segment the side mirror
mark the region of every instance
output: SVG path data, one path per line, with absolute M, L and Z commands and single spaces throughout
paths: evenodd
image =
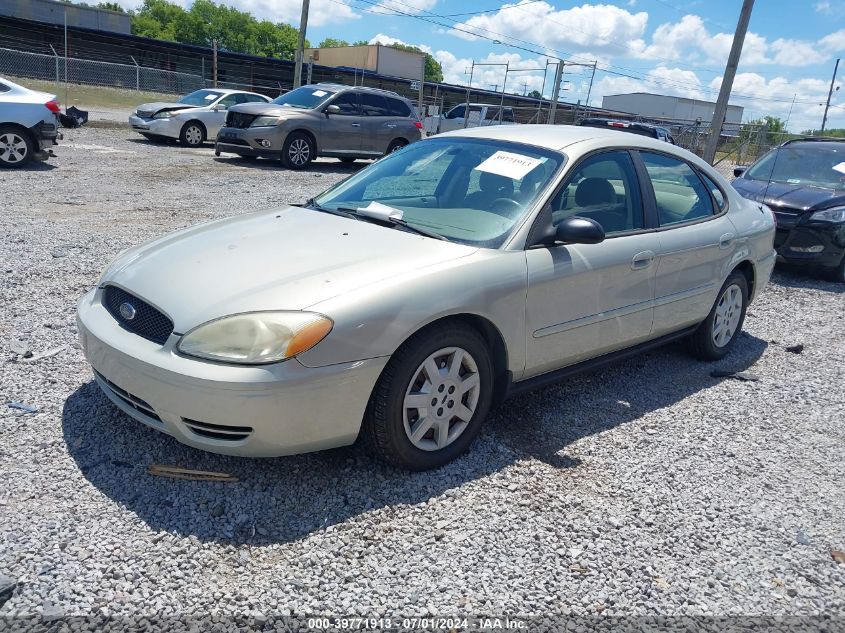
M 324 111 L 327 117 L 331 114 L 340 114 L 341 110 L 341 108 L 337 105 L 332 104 L 327 106 Z
M 744 173 L 746 171 L 747 167 L 735 167 L 733 171 L 733 175 L 738 178 L 739 177 L 741 177 Z
M 228 106 L 224 104 L 220 103 L 218 103 L 212 108 L 216 111 L 226 111 L 228 108 Z
M 603 242 L 605 238 L 605 233 L 601 225 L 594 220 L 577 216 L 573 216 L 564 220 L 556 226 L 555 235 L 555 241 L 565 244 L 595 244 Z

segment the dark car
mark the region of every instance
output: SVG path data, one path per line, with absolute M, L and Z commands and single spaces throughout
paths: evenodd
M 639 122 L 634 122 L 603 118 L 595 118 L 594 117 L 581 119 L 576 125 L 618 130 L 641 135 L 675 144 L 674 140 L 668 129 L 663 127 Z
M 775 243 L 779 261 L 814 268 L 831 274 L 837 281 L 845 283 L 845 139 L 807 138 L 789 141 L 770 151 L 748 168 L 738 168 L 733 172 L 737 177 L 732 184 L 742 196 L 768 205 L 775 213 L 778 224 Z

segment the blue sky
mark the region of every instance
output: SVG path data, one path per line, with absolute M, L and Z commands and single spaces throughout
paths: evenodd
M 636 91 L 645 91 L 715 100 L 742 0 L 622 0 L 615 2 L 574 2 L 562 0 L 409 0 L 312 0 L 308 36 L 312 43 L 329 36 L 348 40 L 399 41 L 425 48 L 441 62 L 448 82 L 465 84 L 470 77 L 464 72 L 472 62 L 510 62 L 511 68 L 544 66 L 549 55 L 586 63 L 599 62 L 589 102 L 600 106 L 602 95 Z M 819 127 L 836 56 L 845 56 L 845 0 L 756 0 L 731 102 L 745 107 L 745 119 L 771 114 L 789 120 L 790 130 Z M 257 16 L 298 25 L 301 0 L 222 0 Z M 561 99 L 573 102 L 586 100 L 591 69 L 568 67 Z M 522 72 L 508 76 L 508 91 L 542 89 L 543 72 Z M 487 88 L 502 84 L 504 68 L 486 67 L 476 72 L 472 85 Z M 833 99 L 827 127 L 845 127 L 845 87 Z M 837 82 L 845 86 L 845 63 Z M 123 0 L 130 7 L 139 0 Z M 551 70 L 545 85 L 551 84 Z

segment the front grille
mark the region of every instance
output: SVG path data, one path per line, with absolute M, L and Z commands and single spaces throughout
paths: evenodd
M 249 128 L 251 124 L 256 117 L 256 115 L 252 115 L 233 111 L 228 111 L 226 119 L 226 127 L 242 129 Z
M 223 144 L 245 146 L 249 147 L 249 144 L 245 141 L 241 139 L 235 138 L 228 138 L 224 137 L 222 141 Z
M 152 406 L 142 399 L 130 393 L 114 384 L 94 369 L 95 375 L 108 386 L 111 392 L 133 409 L 161 423 L 160 417 L 156 413 Z
M 154 114 L 154 111 L 136 110 L 136 115 L 141 118 L 147 119 L 151 118 Z
M 183 417 L 183 421 L 194 434 L 207 438 L 226 441 L 239 441 L 247 438 L 253 431 L 253 427 L 239 426 L 232 426 L 207 423 L 189 419 Z
M 104 294 L 104 306 L 123 328 L 148 340 L 162 345 L 166 342 L 173 330 L 174 326 L 171 319 L 143 300 L 115 286 L 106 286 Z M 120 307 L 127 303 L 134 311 L 134 317 L 130 319 L 122 314 Z

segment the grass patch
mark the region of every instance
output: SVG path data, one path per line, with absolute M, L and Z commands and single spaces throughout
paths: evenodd
M 34 90 L 56 94 L 62 106 L 76 106 L 82 109 L 97 107 L 121 109 L 134 109 L 138 104 L 160 101 L 174 101 L 177 97 L 173 94 L 139 91 L 129 89 L 83 85 L 68 83 L 67 88 L 67 97 L 65 93 L 65 84 L 61 83 L 57 86 L 56 82 L 23 78 L 8 77 L 14 82 Z

